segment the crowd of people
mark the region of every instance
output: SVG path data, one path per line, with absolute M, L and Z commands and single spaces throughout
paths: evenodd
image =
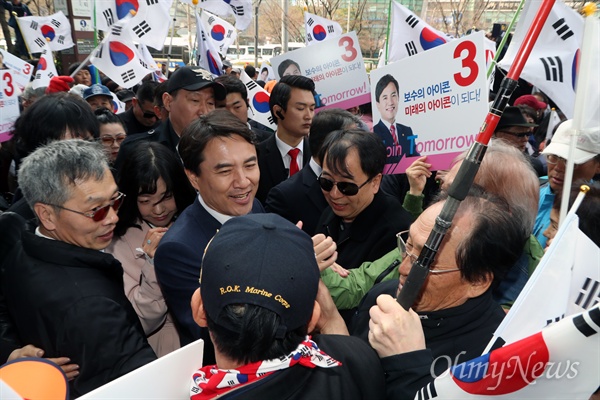
M 180 67 L 164 82 L 143 81 L 133 91 L 121 89 L 107 78 L 94 84 L 85 65 L 72 77 L 55 77 L 43 93 L 26 88 L 11 142 L 2 145 L 10 160 L 2 170 L 3 190 L 12 194 L 0 217 L 0 363 L 24 357 L 45 357 L 62 367 L 70 383 L 70 396 L 79 396 L 199 339 L 204 339 L 204 355 L 191 379 L 190 399 L 255 398 L 412 399 L 416 392 L 452 365 L 433 362 L 443 356 L 457 363 L 479 356 L 536 267 L 556 233 L 567 159 L 572 156 L 574 190 L 584 183 L 591 187 L 579 208 L 581 230 L 599 246 L 600 153 L 584 144 L 570 154 L 571 119 L 547 135 L 550 102 L 541 92 L 518 97 L 504 111 L 471 189 L 459 206 L 416 301 L 408 312 L 395 301 L 433 228 L 466 154 L 459 155 L 446 171 L 432 171 L 426 155 L 417 153 L 410 139 L 412 132 L 397 116 L 399 82 L 389 74 L 376 84 L 376 104 L 382 119 L 376 124 L 356 110 L 326 109 L 315 114 L 315 82 L 301 75 L 287 74 L 271 86 L 269 104 L 276 131 L 248 119 L 248 91 L 235 72 L 216 77 L 198 67 Z M 383 175 L 391 146 L 399 149 L 393 153 L 394 162 L 409 156 L 413 162 L 403 175 Z M 125 113 L 113 114 L 112 93 L 128 104 Z

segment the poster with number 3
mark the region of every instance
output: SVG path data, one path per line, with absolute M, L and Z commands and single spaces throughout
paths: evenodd
M 19 114 L 18 94 L 16 89 L 16 85 L 13 74 L 10 70 L 0 70 L 0 143 L 9 140 L 12 136 L 12 127 Z
M 271 59 L 271 64 L 278 80 L 285 75 L 292 74 L 301 75 L 311 78 L 315 83 L 317 95 L 317 108 L 328 108 L 337 107 L 346 109 L 370 102 L 370 89 L 369 80 L 366 72 L 358 39 L 355 32 L 350 32 L 339 37 L 327 40 L 321 43 L 286 53 Z
M 414 160 L 421 156 L 427 156 L 427 162 L 432 164 L 432 170 L 448 169 L 453 159 L 459 154 L 470 147 L 476 137 L 488 111 L 488 93 L 483 32 L 478 32 L 388 65 L 371 72 L 373 116 L 373 131 L 383 139 L 387 154 L 387 162 L 384 172 L 390 174 L 403 173 Z

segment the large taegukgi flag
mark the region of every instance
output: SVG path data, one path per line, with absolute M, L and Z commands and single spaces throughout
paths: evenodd
M 234 43 L 237 37 L 237 33 L 235 27 L 226 21 L 208 12 L 202 12 L 200 16 L 204 24 L 207 33 L 213 40 L 218 49 L 218 52 L 224 57 L 226 57 L 228 48 Z
M 132 20 L 124 20 L 116 23 L 112 26 L 110 32 L 99 46 L 93 51 L 90 63 L 98 68 L 120 86 L 126 88 L 130 88 L 141 81 L 144 76 L 152 72 L 141 58 L 131 38 L 129 29 L 127 29 Z
M 520 77 L 539 88 L 551 98 L 568 118 L 573 118 L 574 112 L 576 70 L 583 33 L 583 17 L 559 0 L 556 1 L 521 73 Z M 537 1 L 527 1 L 525 5 L 512 40 L 503 59 L 498 64 L 502 69 L 509 70 L 541 3 Z
M 233 15 L 235 18 L 235 28 L 241 31 L 245 30 L 251 23 L 253 14 L 252 11 L 252 0 L 199 0 L 197 3 L 198 7 L 220 16 L 228 16 Z M 180 0 L 181 3 L 188 4 L 192 6 L 195 6 L 191 0 Z
M 59 12 L 49 16 L 30 16 L 17 18 L 22 35 L 29 49 L 30 53 L 40 53 L 45 47 L 46 42 L 52 51 L 57 51 L 67 49 L 75 46 L 71 34 L 71 27 L 67 18 L 61 10 Z
M 46 43 L 44 47 L 41 51 L 40 57 L 34 74 L 34 79 L 32 82 L 32 87 L 35 89 L 41 87 L 46 87 L 49 85 L 51 78 L 58 75 L 54 62 L 52 52 L 48 43 Z
M 217 47 L 213 40 L 207 33 L 208 29 L 204 25 L 203 20 L 196 13 L 197 35 L 198 48 L 197 55 L 197 64 L 215 76 L 218 76 L 222 74 L 222 64 Z
M 395 61 L 414 55 L 445 43 L 449 42 L 452 38 L 442 32 L 435 29 L 422 20 L 406 7 L 392 0 L 392 11 L 390 28 L 388 40 L 387 53 L 388 64 Z
M 276 130 L 276 125 L 272 117 L 269 104 L 270 94 L 260 86 L 243 71 L 242 72 L 240 78 L 246 87 L 248 92 L 249 107 L 248 108 L 248 117 L 257 122 L 274 130 Z
M 304 15 L 306 35 L 306 45 L 316 44 L 328 39 L 339 37 L 343 34 L 343 30 L 340 24 L 336 22 L 305 11 Z
M 170 17 L 169 13 L 173 0 L 146 0 L 142 1 L 134 0 L 95 0 L 95 8 L 96 28 L 105 31 L 109 31 L 111 26 L 117 22 L 131 15 L 131 23 L 127 25 L 127 29 L 131 29 L 131 39 L 137 43 L 142 43 L 158 50 L 162 49 L 168 33 Z
M 488 398 L 497 400 L 512 399 L 554 399 L 587 400 L 600 385 L 600 306 L 596 305 L 588 311 L 574 315 L 516 342 L 464 363 L 452 367 L 416 393 L 415 399 L 477 399 Z

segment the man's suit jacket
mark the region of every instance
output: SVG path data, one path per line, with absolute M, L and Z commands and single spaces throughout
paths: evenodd
M 276 213 L 285 218 L 294 224 L 301 220 L 304 223 L 302 229 L 311 236 L 315 234 L 319 219 L 324 209 L 328 206 L 317 179 L 317 177 L 311 167 L 307 165 L 302 170 L 293 176 L 277 185 L 270 190 L 265 203 L 265 209 L 269 212 Z
M 260 179 L 258 191 L 256 197 L 264 204 L 270 189 L 288 178 L 289 171 L 285 167 L 275 139 L 275 135 L 272 136 L 257 146 L 258 158 L 258 162 L 260 170 Z M 307 166 L 311 157 L 310 150 L 308 144 L 308 138 L 305 138 L 303 144 L 303 166 Z
M 183 346 L 202 337 L 205 341 L 205 366 L 208 361 L 206 347 L 211 342 L 207 332 L 203 332 L 193 319 L 190 304 L 191 297 L 198 286 L 202 259 L 206 245 L 221 226 L 221 223 L 208 213 L 196 197 L 195 202 L 184 210 L 179 217 L 162 238 L 156 251 L 154 260 L 156 276 L 161 286 L 167 304 L 174 318 L 180 334 L 181 344 Z M 255 199 L 251 213 L 257 213 L 264 212 L 262 205 Z
M 394 145 L 394 140 L 389 130 L 381 119 L 373 128 L 373 131 L 381 138 L 386 150 L 387 157 L 386 162 L 387 164 L 400 162 L 402 156 L 412 157 L 415 156 L 420 156 L 416 149 L 416 142 L 408 138 L 414 135 L 411 128 L 402 124 L 396 123 L 396 133 L 398 137 L 398 145 Z M 414 143 L 412 150 L 411 148 L 411 143 Z

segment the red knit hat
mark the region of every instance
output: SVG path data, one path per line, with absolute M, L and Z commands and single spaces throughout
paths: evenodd
M 67 92 L 71 89 L 69 84 L 74 82 L 73 78 L 69 76 L 55 76 L 52 77 L 48 86 L 46 89 L 45 93 L 48 94 L 60 92 Z

